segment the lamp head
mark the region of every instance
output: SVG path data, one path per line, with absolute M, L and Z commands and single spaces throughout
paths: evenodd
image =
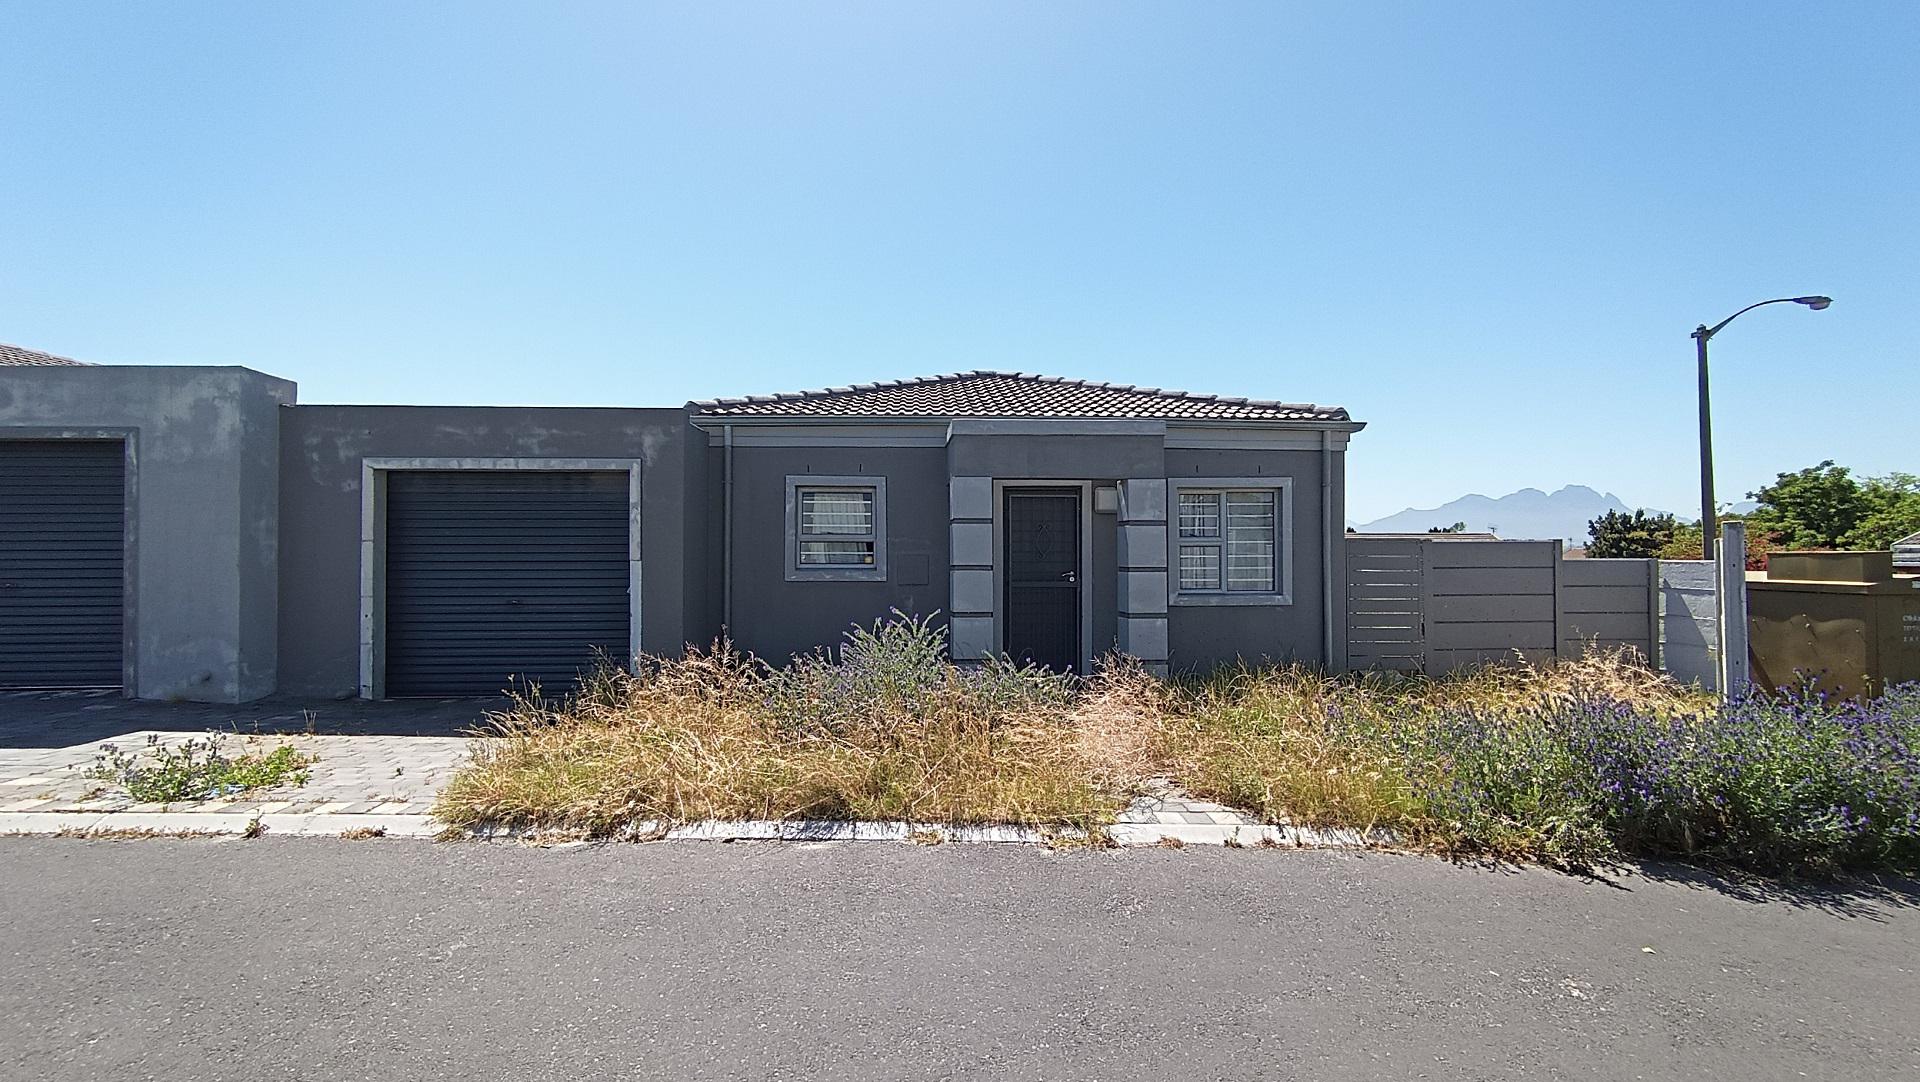
M 1793 302 L 1806 306 L 1812 310 L 1818 311 L 1828 308 L 1832 303 L 1832 298 L 1818 295 L 1793 298 Z

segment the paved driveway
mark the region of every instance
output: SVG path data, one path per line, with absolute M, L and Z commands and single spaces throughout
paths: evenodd
M 1683 871 L 1607 885 L 1542 871 L 1487 871 L 1411 857 L 1193 849 L 1060 853 L 1004 846 L 657 844 L 537 850 L 503 844 L 266 839 L 252 842 L 1 839 L 0 1077 L 30 1079 L 923 1079 L 1876 1079 L 1920 1077 L 1920 912 L 1913 887 L 1849 893 L 1750 891 Z
M 111 828 L 118 820 L 105 817 L 131 812 L 145 817 L 140 825 L 147 829 L 190 830 L 245 823 L 257 814 L 285 824 L 318 815 L 334 834 L 366 820 L 361 815 L 422 817 L 469 746 L 468 732 L 499 700 L 404 700 L 381 702 L 350 700 L 270 700 L 237 706 L 133 701 L 106 693 L 0 694 L 0 831 Z M 306 784 L 257 791 L 238 798 L 166 805 L 135 804 L 130 796 L 87 775 L 104 743 L 132 752 L 152 742 L 172 747 L 217 732 L 230 752 L 266 750 L 287 743 L 313 758 Z M 331 826 L 342 815 L 355 819 Z

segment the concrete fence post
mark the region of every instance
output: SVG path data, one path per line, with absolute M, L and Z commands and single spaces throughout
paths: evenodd
M 1718 671 L 1719 687 L 1724 697 L 1738 697 L 1747 691 L 1750 681 L 1746 576 L 1746 543 L 1744 522 L 1723 522 L 1718 541 L 1716 591 L 1716 611 L 1719 636 Z

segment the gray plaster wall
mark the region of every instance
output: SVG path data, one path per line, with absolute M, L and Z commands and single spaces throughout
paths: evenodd
M 280 411 L 295 399 L 294 383 L 240 367 L 75 366 L 0 369 L 0 438 L 123 435 L 129 442 L 129 497 L 128 692 L 136 697 L 231 703 L 258 698 L 275 690 L 277 673 L 278 449 Z
M 352 696 L 359 690 L 360 537 L 362 465 L 365 458 L 625 458 L 642 461 L 641 540 L 641 646 L 649 653 L 678 653 L 688 640 L 707 635 L 696 625 L 702 579 L 688 570 L 707 543 L 705 518 L 692 512 L 687 487 L 702 477 L 698 464 L 688 462 L 690 444 L 701 437 L 690 425 L 685 409 L 363 406 L 314 405 L 283 410 L 280 449 L 280 691 L 296 695 Z
M 1292 478 L 1292 529 L 1286 540 L 1293 547 L 1290 605 L 1171 605 L 1168 612 L 1169 668 L 1180 671 L 1200 671 L 1241 661 L 1253 664 L 1294 661 L 1317 665 L 1339 664 L 1325 655 L 1323 602 L 1325 598 L 1323 570 L 1329 547 L 1322 518 L 1321 451 L 1315 450 L 1169 449 L 1165 453 L 1167 479 L 1283 477 Z M 1333 490 L 1337 500 L 1345 481 L 1339 455 L 1335 455 Z
M 1071 480 L 1160 476 L 1166 426 L 1159 421 L 1057 420 L 955 421 L 947 452 L 951 476 L 982 476 L 1000 479 L 1056 479 Z M 1046 434 L 1058 430 L 1072 430 L 1061 434 Z
M 870 624 L 896 608 L 907 614 L 927 616 L 948 611 L 949 518 L 945 447 L 791 447 L 741 446 L 734 449 L 732 614 L 729 631 L 735 645 L 777 664 L 821 646 L 837 645 L 853 623 Z M 886 579 L 882 581 L 786 581 L 786 477 L 809 474 L 825 476 L 878 476 L 886 478 Z M 718 489 L 724 464 L 723 449 L 711 448 L 707 470 Z M 716 566 L 713 591 L 720 591 Z

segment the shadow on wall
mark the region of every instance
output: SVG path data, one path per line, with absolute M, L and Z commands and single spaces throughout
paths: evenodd
M 320 735 L 465 736 L 489 713 L 506 707 L 504 698 L 365 701 L 357 699 L 267 699 L 240 705 L 164 702 L 125 699 L 117 692 L 86 692 L 0 693 L 0 748 L 58 748 L 98 742 L 142 731 L 266 733 L 315 733 Z

